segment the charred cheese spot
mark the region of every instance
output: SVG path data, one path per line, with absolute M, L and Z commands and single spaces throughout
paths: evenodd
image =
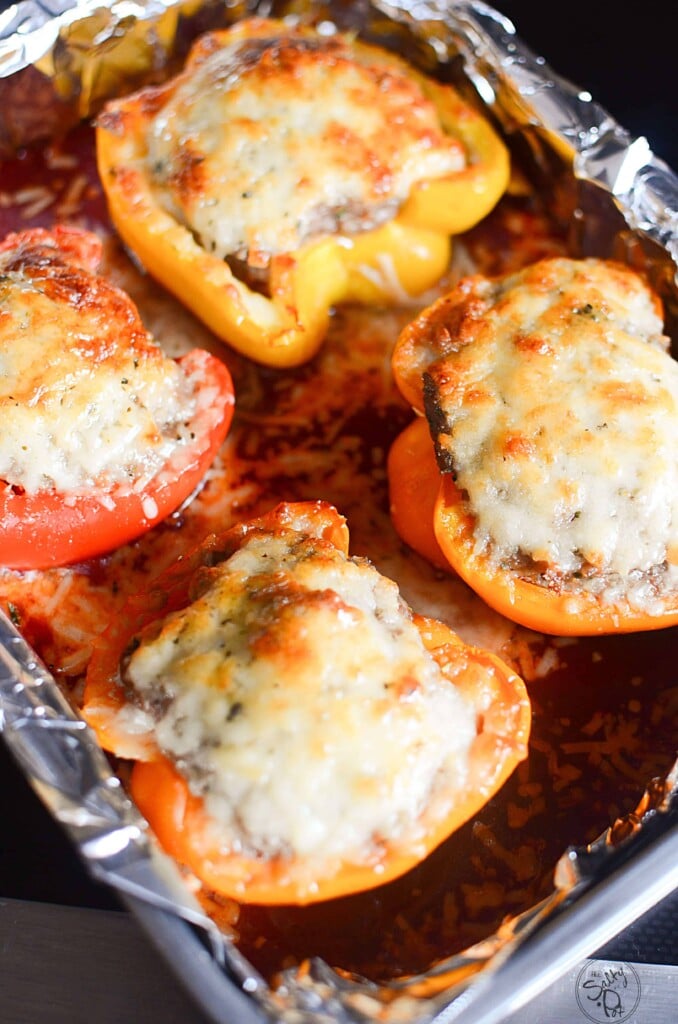
M 151 120 L 147 132 L 147 161 L 157 196 L 169 213 L 195 233 L 203 247 L 221 257 L 232 256 L 256 266 L 266 266 L 271 254 L 295 251 L 305 242 L 331 234 L 350 234 L 370 229 L 394 216 L 416 183 L 460 170 L 466 164 L 462 145 L 442 130 L 436 108 L 416 81 L 366 48 L 359 50 L 341 36 L 324 37 L 304 29 L 273 29 L 252 21 L 254 36 L 216 47 L 207 36 L 192 59 L 190 69 Z
M 476 550 L 485 552 L 493 562 L 540 574 L 548 585 L 582 587 L 613 601 L 621 597 L 651 613 L 657 601 L 678 589 L 678 575 L 672 562 L 678 531 L 678 366 L 667 353 L 657 301 L 640 277 L 624 267 L 604 261 L 554 259 L 494 282 L 474 277 L 464 284 L 460 310 L 453 300 L 432 308 L 423 331 L 424 352 L 440 346 L 425 376 L 426 403 L 443 472 L 451 470 L 473 516 Z M 462 336 L 443 339 L 440 322 L 451 307 L 464 328 Z
M 200 571 L 192 603 L 145 631 L 123 667 L 123 679 L 142 709 L 155 718 L 154 733 L 160 750 L 178 766 L 193 792 L 202 798 L 221 848 L 253 857 L 371 862 L 384 842 L 406 839 L 413 848 L 425 838 L 422 815 L 435 807 L 434 821 L 446 815 L 469 780 L 469 751 L 477 733 L 476 708 L 449 680 L 429 652 L 394 583 L 379 574 L 369 561 L 349 557 L 293 516 L 275 529 L 256 529 L 247 534 L 239 548 L 212 567 Z
M 138 485 L 150 478 L 187 439 L 186 423 L 192 419 L 196 406 L 193 386 L 173 360 L 167 359 L 145 330 L 134 305 L 124 293 L 93 272 L 102 252 L 95 235 L 64 228 L 50 232 L 35 230 L 7 238 L 0 249 L 0 413 L 4 422 L 0 442 L 0 479 L 30 494 L 46 489 L 73 492 L 106 483 Z

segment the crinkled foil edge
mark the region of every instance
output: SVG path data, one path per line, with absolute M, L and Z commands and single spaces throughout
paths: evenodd
M 505 968 L 546 926 L 599 883 L 617 854 L 675 808 L 678 766 L 666 779 L 652 782 L 639 806 L 586 850 L 566 850 L 556 870 L 553 894 L 545 902 L 503 926 L 493 937 L 417 976 L 382 985 L 340 975 L 319 959 L 286 974 L 272 991 L 203 913 L 172 862 L 150 840 L 143 820 L 125 795 L 89 729 L 73 712 L 55 682 L 4 615 L 0 615 L 0 723 L 6 740 L 30 782 L 73 841 L 92 874 L 121 892 L 177 914 L 205 933 L 215 959 L 224 965 L 235 984 L 251 995 L 263 1018 L 294 1024 L 356 1024 L 368 1021 L 419 1023 L 438 1017 L 453 1020 L 467 1012 L 462 998 Z M 604 237 L 612 255 L 629 254 L 639 243 L 671 310 L 678 308 L 675 297 L 678 250 L 678 177 L 649 150 L 645 138 L 633 139 L 591 97 L 557 76 L 519 40 L 510 21 L 486 4 L 465 0 L 454 3 L 377 1 L 341 5 L 293 4 L 282 7 L 304 16 L 330 17 L 384 36 L 405 29 L 419 59 L 432 65 L 462 60 L 465 75 L 508 139 L 527 149 L 535 169 L 552 180 L 580 181 L 621 215 Z M 281 5 L 199 0 L 117 0 L 104 7 L 91 0 L 25 0 L 0 15 L 0 157 L 13 155 L 24 146 L 61 132 L 96 113 L 107 97 L 167 76 L 198 32 L 232 21 L 248 13 L 280 13 Z M 571 189 L 570 210 L 579 248 L 601 244 L 601 221 L 595 199 L 585 217 L 576 206 L 591 200 Z
M 666 163 L 654 155 L 645 137 L 633 138 L 591 95 L 553 72 L 542 58 L 536 56 L 520 39 L 512 22 L 488 5 L 470 0 L 439 2 L 435 0 L 375 0 L 383 12 L 407 25 L 415 34 L 435 39 L 441 57 L 450 49 L 462 53 L 466 72 L 508 136 L 520 134 L 528 139 L 536 156 L 548 157 L 539 140 L 551 151 L 559 153 L 577 178 L 594 182 L 613 197 L 629 228 L 642 232 L 664 249 L 678 264 L 678 177 Z

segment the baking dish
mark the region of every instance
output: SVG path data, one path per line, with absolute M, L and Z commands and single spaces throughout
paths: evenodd
M 451 42 L 450 34 L 465 56 L 470 78 L 511 139 L 515 149 L 543 181 L 545 176 L 561 217 L 559 221 L 568 235 L 567 244 L 586 252 L 613 252 L 629 259 L 645 262 L 663 292 L 670 318 L 673 310 L 673 282 L 668 254 L 675 241 L 675 227 L 671 222 L 669 201 L 675 190 L 675 179 L 644 148 L 631 140 L 590 102 L 572 95 L 564 86 L 539 90 L 545 69 L 523 52 L 501 18 L 473 5 L 458 4 L 453 12 L 442 12 L 434 8 L 418 7 L 416 20 L 411 23 L 407 12 L 390 7 L 388 13 L 397 19 L 387 25 L 401 46 L 413 46 L 414 52 L 423 51 L 423 61 L 441 61 L 441 73 L 446 73 L 446 49 Z M 635 790 L 639 798 L 638 782 L 643 773 L 644 764 L 629 765 L 622 756 L 624 737 L 631 740 L 633 757 L 639 748 L 633 748 L 635 732 L 623 732 L 628 723 L 622 716 L 615 718 L 614 694 L 607 694 L 608 705 L 603 705 L 602 696 L 589 692 L 579 711 L 582 718 L 574 725 L 562 725 L 563 730 L 572 729 L 572 734 L 561 738 L 561 744 L 580 744 L 579 750 L 569 749 L 570 757 L 606 759 L 614 755 L 613 770 L 622 781 L 616 814 L 632 811 L 635 801 L 630 795 Z M 669 694 L 670 688 L 668 672 L 672 649 L 672 636 L 663 635 L 652 644 L 639 645 L 621 644 L 617 649 L 615 644 L 562 646 L 556 649 L 563 665 L 569 660 L 579 674 L 595 681 L 595 666 L 602 663 L 605 671 L 634 657 L 636 666 L 648 661 L 661 672 L 661 660 L 665 659 L 666 681 L 653 683 L 659 688 L 654 693 Z M 466 928 L 473 917 L 467 910 L 475 905 L 477 935 L 487 938 L 492 930 L 488 923 L 504 913 L 524 909 L 530 895 L 543 895 L 550 882 L 551 868 L 564 844 L 565 825 L 562 833 L 552 838 L 548 853 L 542 854 L 542 871 L 544 876 L 532 891 L 513 892 L 514 904 L 505 907 L 503 899 L 508 887 L 479 886 L 476 878 L 461 880 L 458 892 L 464 893 L 462 911 L 467 915 Z M 331 1002 L 336 995 L 335 986 L 346 996 L 336 998 L 350 1006 L 366 993 L 362 986 L 354 990 L 345 979 L 343 989 L 334 976 L 318 965 L 314 973 L 301 978 L 287 977 L 291 992 L 298 983 L 294 998 L 312 1007 L 314 1000 L 325 997 Z M 535 681 L 535 691 L 545 706 L 544 719 L 567 718 L 567 682 L 572 666 L 563 675 L 561 686 L 548 687 L 543 680 Z M 589 807 L 585 829 L 576 819 L 575 810 L 570 809 L 570 832 L 565 841 L 578 834 L 604 829 L 610 822 L 609 806 L 594 793 L 598 806 Z M 511 814 L 521 830 L 526 826 L 539 794 L 534 790 L 526 790 L 521 798 L 514 799 L 510 813 L 507 804 L 503 810 L 504 815 Z M 497 849 L 496 836 L 491 828 L 480 820 L 469 840 L 482 850 Z M 652 750 L 651 769 L 642 782 L 647 782 L 663 759 L 667 778 L 670 765 L 671 736 L 662 738 L 659 749 Z M 398 942 L 406 944 L 414 932 L 420 932 L 406 916 L 399 922 L 393 922 L 392 949 L 398 950 Z M 558 757 L 549 739 L 538 735 L 534 756 L 553 768 L 553 757 L 561 768 Z M 448 982 L 453 981 L 455 964 L 451 977 L 441 984 L 444 994 L 436 997 L 435 1007 L 428 1004 L 412 1009 L 412 1014 L 432 1014 L 450 997 Z M 639 699 L 635 696 L 640 684 L 631 682 L 640 674 L 634 669 L 626 669 L 624 696 L 625 706 Z M 669 721 L 668 696 L 664 696 L 647 711 L 649 720 L 661 708 L 660 720 L 662 725 Z M 416 951 L 404 973 L 417 974 L 415 967 L 428 966 L 425 962 L 427 951 Z M 521 656 L 531 656 L 537 664 L 546 655 L 537 642 L 528 644 Z M 406 984 L 400 983 L 394 987 L 398 994 L 399 1012 L 405 1012 Z M 459 908 L 449 910 L 454 901 L 448 897 L 447 938 L 454 927 L 454 913 L 459 914 Z M 558 775 L 559 793 L 566 792 L 578 780 Z M 284 995 L 278 994 L 265 1012 L 283 1012 Z M 356 970 L 357 964 L 332 957 L 332 949 L 326 957 L 347 970 Z M 640 748 L 645 752 L 653 745 L 650 739 L 651 720 Z M 79 842 L 85 857 L 93 853 L 97 845 Z M 522 850 L 519 860 L 528 865 L 531 855 L 529 844 Z M 579 948 L 568 934 L 565 944 L 571 956 Z M 645 887 L 645 898 L 652 902 L 662 893 Z M 570 167 L 574 148 L 582 150 L 574 157 L 578 175 L 573 178 Z M 252 983 L 253 975 L 244 968 L 243 976 L 251 989 L 262 983 Z M 659 875 L 668 892 L 673 883 L 662 869 Z M 640 905 L 629 902 L 625 910 L 635 916 Z M 439 919 L 428 924 L 430 936 L 441 926 Z M 477 952 L 462 962 L 467 966 L 483 956 Z M 618 921 L 606 914 L 605 919 L 612 930 L 618 927 Z M 513 75 L 524 91 L 523 97 L 514 89 Z M 293 915 L 287 925 L 290 930 L 299 926 Z M 541 667 L 554 665 L 552 652 Z M 642 710 L 630 712 L 630 720 L 636 721 Z M 535 779 L 519 780 L 520 785 L 529 787 Z M 400 17 L 408 24 L 408 32 L 404 33 L 399 21 Z M 318 952 L 322 942 L 316 950 L 304 949 L 302 953 L 311 955 Z M 28 747 L 44 745 L 44 739 L 40 738 Z M 375 975 L 378 979 L 384 963 L 378 964 Z M 583 216 L 570 216 L 576 209 L 583 210 Z M 20 731 L 14 728 L 7 731 L 8 738 Z M 539 100 L 546 100 L 546 109 L 539 109 Z M 538 831 L 541 823 L 538 817 L 532 827 Z M 488 857 L 483 866 L 482 875 L 491 863 Z M 597 184 L 592 180 L 599 170 L 601 179 Z M 593 900 L 590 905 L 598 916 L 597 904 Z M 369 1012 L 377 1012 L 377 1005 L 370 1004 Z M 252 935 L 260 922 L 252 921 Z M 597 940 L 589 933 L 592 949 Z M 533 876 L 539 874 L 533 859 Z M 442 14 L 454 19 L 453 27 Z M 458 58 L 451 63 L 457 73 Z M 36 642 L 36 637 L 27 630 L 29 638 Z M 431 958 L 438 959 L 440 947 Z M 658 207 L 663 216 L 654 216 Z M 554 673 L 546 675 L 553 683 Z M 427 908 L 423 908 L 421 919 L 425 917 Z M 501 1005 L 497 986 L 497 1005 Z M 663 844 L 659 843 L 655 849 L 662 850 Z M 391 908 L 392 921 L 397 916 Z M 631 885 L 630 872 L 626 884 Z M 378 476 L 371 469 L 370 477 Z M 41 737 L 44 729 L 35 732 Z M 501 843 L 502 856 L 506 847 Z M 554 105 L 558 114 L 554 119 Z

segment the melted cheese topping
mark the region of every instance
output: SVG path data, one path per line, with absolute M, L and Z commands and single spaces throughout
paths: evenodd
M 678 366 L 667 354 L 656 300 L 641 280 L 628 269 L 604 261 L 555 259 L 497 281 L 475 278 L 465 283 L 463 301 L 439 309 L 438 320 L 450 322 L 448 354 L 429 369 L 427 409 L 434 429 L 442 468 L 453 471 L 475 517 L 478 546 L 502 563 L 526 555 L 547 573 L 583 575 L 583 586 L 615 588 L 614 574 L 624 577 L 636 603 L 650 607 L 657 589 L 675 589 L 678 584 Z
M 155 627 L 130 656 L 123 677 L 155 721 L 155 737 L 162 751 L 178 764 L 193 791 L 202 797 L 225 848 L 255 856 L 348 857 L 364 863 L 383 841 L 407 835 L 417 841 L 420 816 L 440 800 L 442 817 L 464 785 L 468 752 L 476 733 L 475 710 L 445 677 L 425 647 L 395 585 L 366 561 L 348 558 L 328 542 L 287 527 L 273 534 L 254 531 L 231 557 L 197 577 L 193 603 Z
M 117 484 L 141 487 L 189 437 L 186 425 L 196 412 L 193 386 L 174 361 L 167 359 L 147 334 L 131 301 L 123 293 L 83 267 L 75 265 L 55 241 L 42 239 L 0 252 L 0 413 L 3 425 L 0 435 L 0 479 L 31 494 L 45 489 L 72 492 Z
M 416 182 L 458 171 L 466 161 L 460 144 L 442 131 L 434 104 L 428 100 L 415 80 L 396 68 L 375 59 L 375 50 L 361 51 L 340 37 L 328 38 L 290 29 L 288 35 L 270 38 L 257 36 L 226 45 L 207 42 L 151 123 L 148 138 L 149 170 L 165 209 L 196 233 L 203 247 L 220 256 L 247 259 L 252 266 L 266 266 L 271 253 L 293 252 L 308 240 L 335 233 L 349 234 L 372 227 L 393 216 Z

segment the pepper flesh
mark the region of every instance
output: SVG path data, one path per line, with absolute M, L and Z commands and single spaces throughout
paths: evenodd
M 376 57 L 385 66 L 410 76 L 436 108 L 443 131 L 460 142 L 466 154 L 466 165 L 460 172 L 417 183 L 395 217 L 383 225 L 354 234 L 329 235 L 309 242 L 294 251 L 270 256 L 268 296 L 254 290 L 237 277 L 226 261 L 209 253 L 195 238 L 193 233 L 160 205 L 145 165 L 150 120 L 198 61 L 195 48 L 184 71 L 170 83 L 109 104 L 97 125 L 98 166 L 114 227 L 145 267 L 229 345 L 262 364 L 281 367 L 298 365 L 313 357 L 327 331 L 332 305 L 348 301 L 379 303 L 422 293 L 442 277 L 449 264 L 452 235 L 469 229 L 491 210 L 507 186 L 509 171 L 508 151 L 483 116 L 461 100 L 452 87 L 431 80 L 386 51 L 357 42 L 350 43 L 357 56 Z M 250 18 L 228 30 L 209 35 L 213 46 L 290 31 L 279 21 Z
M 465 785 L 444 817 L 428 821 L 424 810 L 425 833 L 411 848 L 385 841 L 376 864 L 343 861 L 328 874 L 302 890 L 284 859 L 255 857 L 234 851 L 224 854 L 211 834 L 201 798 L 191 793 L 182 775 L 152 740 L 126 736 L 116 725 L 116 716 L 127 702 L 119 674 L 119 661 L 131 638 L 144 625 L 185 603 L 189 579 L 213 549 L 224 549 L 224 540 L 211 539 L 206 546 L 163 575 L 151 595 L 133 601 L 120 622 L 114 623 L 94 653 L 87 678 L 83 716 L 96 730 L 103 747 L 119 755 L 136 759 L 131 778 L 131 793 L 165 849 L 199 878 L 210 889 L 246 902 L 268 904 L 308 903 L 335 898 L 383 884 L 409 870 L 480 809 L 503 784 L 526 753 L 531 718 L 530 703 L 522 680 L 495 655 L 463 643 L 446 624 L 415 615 L 414 620 L 424 643 L 444 673 L 476 709 L 477 731 L 470 748 Z M 343 518 L 323 505 L 322 513 L 327 519 L 327 537 L 340 551 L 346 551 L 347 533 Z M 277 514 L 276 510 L 251 525 L 258 528 Z
M 440 485 L 440 475 L 436 461 L 427 422 L 422 417 L 418 417 L 398 435 L 389 449 L 387 467 L 391 519 L 398 535 L 415 551 L 438 568 L 450 570 L 450 565 L 437 540 L 433 526 L 435 505 Z

